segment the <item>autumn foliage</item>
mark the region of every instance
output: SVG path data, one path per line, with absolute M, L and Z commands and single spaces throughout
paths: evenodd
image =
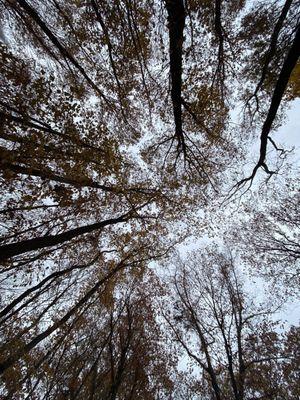
M 299 96 L 300 12 L 298 1 L 114 0 L 66 0 L 2 0 L 0 4 L 0 181 L 1 188 L 0 229 L 0 347 L 1 399 L 88 399 L 92 400 L 209 399 L 213 400 L 296 399 L 299 395 L 296 372 L 299 367 L 299 327 L 282 327 L 274 315 L 288 298 L 294 299 L 299 288 L 299 198 L 294 169 L 287 167 L 288 152 L 271 135 L 283 122 L 287 105 Z M 247 286 L 254 276 L 274 284 L 274 308 L 266 300 L 258 304 Z M 272 181 L 272 207 L 258 206 L 248 193 L 261 194 L 256 185 Z M 180 250 L 185 243 L 206 237 L 206 242 L 190 253 Z M 243 207 L 238 219 L 224 222 L 233 207 L 239 207 Z M 249 168 L 248 152 L 255 140 L 257 147 Z

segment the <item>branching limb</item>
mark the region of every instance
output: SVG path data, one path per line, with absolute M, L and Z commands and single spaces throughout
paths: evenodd
M 267 74 L 269 65 L 275 53 L 277 45 L 278 38 L 284 22 L 289 10 L 293 0 L 286 0 L 286 1 L 283 7 L 280 15 L 275 26 L 270 40 L 270 44 L 267 52 L 260 79 L 256 87 L 254 92 L 251 96 L 247 101 L 246 107 L 254 97 L 256 101 L 256 109 L 255 114 L 258 110 L 258 101 L 257 94 L 264 82 Z
M 265 161 L 266 158 L 267 146 L 270 131 L 280 105 L 291 75 L 300 55 L 300 27 L 298 27 L 295 37 L 284 62 L 277 80 L 271 101 L 271 102 L 267 116 L 263 125 L 260 139 L 261 143 L 260 148 L 260 156 L 258 161 L 253 170 L 251 175 L 237 183 L 236 187 L 239 188 L 249 181 L 251 184 L 259 168 L 262 167 L 267 173 L 271 175 L 275 173 L 274 171 L 270 171 Z

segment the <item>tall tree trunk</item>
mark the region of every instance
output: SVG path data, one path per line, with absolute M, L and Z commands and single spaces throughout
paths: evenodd
M 175 134 L 178 145 L 178 150 L 183 152 L 185 156 L 185 142 L 182 127 L 182 112 L 181 105 L 182 101 L 181 97 L 182 87 L 182 47 L 184 39 L 183 35 L 185 24 L 185 9 L 183 0 L 166 0 L 165 2 L 168 15 L 169 41 L 170 72 L 171 80 L 171 96 L 173 107 L 173 112 L 175 124 Z
M 116 218 L 108 219 L 103 221 L 69 230 L 60 234 L 54 235 L 48 235 L 31 239 L 24 240 L 22 241 L 0 246 L 0 261 L 3 261 L 11 257 L 32 251 L 47 247 L 49 247 L 69 241 L 72 239 L 82 235 L 88 233 L 101 229 L 107 226 L 125 222 L 134 217 L 129 212 Z

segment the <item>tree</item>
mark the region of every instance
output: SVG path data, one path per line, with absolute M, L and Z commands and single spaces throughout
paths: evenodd
M 292 345 L 297 328 L 292 328 L 288 334 L 279 335 L 275 330 L 276 324 L 269 317 L 273 311 L 265 305 L 257 305 L 244 289 L 236 263 L 231 253 L 221 253 L 214 247 L 201 254 L 192 254 L 191 258 L 184 264 L 178 260 L 176 264 L 174 304 L 174 309 L 165 317 L 173 333 L 174 340 L 184 349 L 187 355 L 197 368 L 198 390 L 207 399 L 259 399 L 268 397 L 273 398 L 294 398 L 295 394 L 294 389 L 295 378 L 288 366 L 298 364 L 298 353 L 294 353 L 289 346 Z M 289 370 L 291 375 L 283 374 Z
M 114 1 L 2 0 L 0 4 L 1 25 L 0 30 L 0 137 L 1 231 L 0 244 L 1 304 L 0 315 L 1 349 L 0 372 L 6 377 L 4 390 L 6 396 L 65 396 L 165 398 L 172 396 L 171 382 L 177 373 L 172 361 L 168 372 L 163 367 L 168 357 L 162 351 L 156 364 L 151 351 L 159 348 L 161 338 L 143 333 L 149 328 L 156 330 L 158 317 L 142 294 L 117 298 L 117 288 L 129 287 L 133 279 L 141 280 L 155 264 L 172 255 L 173 247 L 208 221 L 199 220 L 199 212 L 216 199 L 229 183 L 230 168 L 240 172 L 242 155 L 247 149 L 247 139 L 255 121 L 261 133 L 261 148 L 259 160 L 250 178 L 239 182 L 237 189 L 252 180 L 261 166 L 270 174 L 266 158 L 267 142 L 278 148 L 270 135 L 275 123 L 279 124 L 286 103 L 297 95 L 299 3 L 294 1 L 249 4 L 245 1 L 119 0 Z M 245 121 L 238 136 L 230 116 L 240 100 L 245 108 Z M 114 298 L 112 309 L 96 301 L 104 292 Z M 140 350 L 149 362 L 143 370 L 136 355 Z M 177 388 L 173 389 L 181 397 L 191 393 L 191 387 Z M 138 381 L 127 367 L 127 361 L 137 371 Z M 138 304 L 146 312 L 138 316 L 134 307 Z M 92 316 L 93 306 L 99 315 L 98 323 Z M 137 343 L 136 332 L 143 336 L 144 341 Z M 143 286 L 146 293 L 151 293 L 150 284 Z M 41 365 L 43 375 L 38 375 L 36 365 Z M 258 110 L 253 110 L 253 101 L 258 104 Z M 130 396 L 125 385 L 133 389 Z M 129 354 L 127 346 L 136 349 Z M 80 342 L 81 333 L 87 340 Z M 115 359 L 109 361 L 109 351 Z M 99 351 L 93 352 L 95 342 Z M 108 349 L 109 341 L 115 350 Z
M 260 137 L 260 153 L 259 158 L 250 176 L 239 181 L 238 187 L 243 186 L 248 182 L 251 184 L 259 168 L 263 168 L 265 172 L 270 175 L 274 174 L 267 165 L 266 158 L 268 142 L 269 140 L 276 150 L 280 151 L 273 140 L 270 136 L 272 126 L 277 116 L 279 108 L 289 85 L 292 79 L 293 72 L 296 69 L 300 54 L 299 52 L 300 36 L 299 26 L 297 22 L 299 11 L 299 5 L 295 2 L 288 0 L 282 6 L 274 4 L 271 7 L 271 12 L 265 13 L 264 5 L 259 4 L 254 6 L 252 11 L 244 19 L 246 29 L 242 34 L 242 38 L 252 33 L 262 38 L 266 33 L 270 34 L 270 43 L 263 40 L 253 40 L 250 47 L 252 54 L 252 59 L 246 71 L 248 79 L 253 80 L 253 71 L 257 71 L 258 65 L 260 77 L 254 91 L 246 101 L 246 107 L 249 107 L 251 118 L 260 110 L 260 103 L 258 95 L 260 90 L 263 95 L 266 93 L 271 96 L 271 102 L 267 103 L 269 108 L 263 120 Z M 274 25 L 268 24 L 267 19 L 277 17 L 276 23 L 271 34 L 267 31 Z M 251 109 L 250 102 L 255 99 L 255 108 L 253 112 Z M 259 25 L 259 29 L 254 28 L 254 23 Z M 279 64 L 282 69 L 277 69 Z
M 163 335 L 155 319 L 155 303 L 160 290 L 154 276 L 139 270 L 132 279 L 125 273 L 106 281 L 93 300 L 82 309 L 77 309 L 72 320 L 60 324 L 54 335 L 44 344 L 23 360 L 22 364 L 17 364 L 3 375 L 9 398 L 17 398 L 27 390 L 29 398 L 35 398 L 35 393 L 40 393 L 41 398 L 53 399 L 76 398 L 105 399 L 152 399 L 171 391 L 172 384 L 167 371 L 173 365 L 172 357 L 162 343 Z
M 285 293 L 289 296 L 298 294 L 299 288 L 299 260 L 300 254 L 299 231 L 299 219 L 298 212 L 299 202 L 298 183 L 293 178 L 282 182 L 282 187 L 278 188 L 276 186 L 269 188 L 269 209 L 267 214 L 262 208 L 258 208 L 257 205 L 250 202 L 247 206 L 248 219 L 232 225 L 228 241 L 232 243 L 239 248 L 244 260 L 248 265 L 253 274 L 264 277 L 272 284 L 273 289 L 277 287 L 282 296 Z

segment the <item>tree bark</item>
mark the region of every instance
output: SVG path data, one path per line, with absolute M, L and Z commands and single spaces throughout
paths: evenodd
M 0 261 L 3 261 L 14 256 L 47 247 L 49 247 L 69 241 L 75 238 L 84 234 L 92 232 L 103 228 L 107 226 L 125 222 L 134 217 L 129 212 L 116 218 L 108 219 L 103 221 L 69 230 L 60 234 L 54 235 L 48 235 L 31 239 L 29 239 L 0 246 Z
M 183 35 L 185 24 L 185 10 L 183 0 L 166 0 L 165 4 L 168 14 L 169 42 L 170 71 L 171 81 L 171 96 L 173 107 L 173 112 L 175 124 L 175 135 L 178 145 L 178 150 L 183 152 L 185 155 L 185 142 L 182 127 L 182 112 L 181 105 L 182 101 L 181 97 L 182 85 L 182 47 L 184 39 Z
M 300 55 L 300 27 L 298 27 L 296 33 L 295 37 L 284 62 L 282 67 L 274 89 L 268 113 L 263 125 L 261 134 L 260 139 L 261 143 L 260 148 L 260 155 L 259 159 L 252 172 L 251 176 L 240 181 L 236 186 L 240 186 L 244 184 L 248 181 L 252 182 L 256 174 L 257 170 L 262 166 L 267 173 L 272 174 L 273 172 L 269 170 L 265 162 L 269 134 L 285 91 L 289 81 L 291 74 L 293 70 L 296 65 Z
M 285 60 L 279 75 L 273 94 L 270 107 L 265 121 L 262 129 L 261 138 L 261 143 L 260 156 L 258 164 L 263 165 L 266 155 L 267 145 L 268 136 L 271 129 L 272 124 L 275 118 L 280 104 L 292 72 L 297 62 L 300 55 L 300 27 L 298 27 L 294 40 Z

